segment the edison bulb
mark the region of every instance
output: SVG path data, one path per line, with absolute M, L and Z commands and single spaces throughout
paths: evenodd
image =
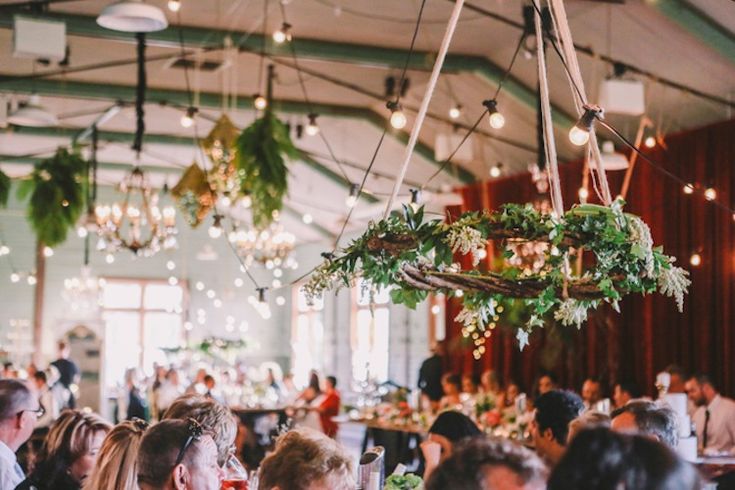
M 77 236 L 80 238 L 86 238 L 88 234 L 88 231 L 85 226 L 79 226 L 77 229 Z
M 276 303 L 278 306 L 282 306 L 285 305 L 286 301 L 284 297 L 282 296 L 278 296 L 276 299 Z
M 571 143 L 577 146 L 582 146 L 586 144 L 589 140 L 589 131 L 580 128 L 574 125 L 569 132 L 569 138 Z
M 189 128 L 193 125 L 194 121 L 192 117 L 187 113 L 181 117 L 180 122 L 181 126 L 185 128 Z
M 313 218 L 311 214 L 310 214 L 307 213 L 302 216 L 302 220 L 304 224 L 310 224 L 313 222 Z
M 502 172 L 500 166 L 496 165 L 492 167 L 491 166 L 489 173 L 492 178 L 499 178 Z
M 217 226 L 213 225 L 209 227 L 208 232 L 209 236 L 213 239 L 217 239 L 222 235 L 223 231 L 221 227 L 222 226 Z
M 697 267 L 701 265 L 702 259 L 700 254 L 696 253 L 695 253 L 691 255 L 690 260 L 690 264 L 695 267 Z
M 357 201 L 357 197 L 354 195 L 350 195 L 345 199 L 345 203 L 348 208 L 352 208 L 356 205 Z
M 180 10 L 181 6 L 181 1 L 179 0 L 169 0 L 167 4 L 169 10 L 173 12 L 177 12 Z
M 496 129 L 500 129 L 504 127 L 505 123 L 505 119 L 503 115 L 499 112 L 495 112 L 489 115 L 489 123 L 492 128 Z
M 44 257 L 48 258 L 53 256 L 54 255 L 54 251 L 51 247 L 45 246 L 43 249 L 43 253 Z
M 460 298 L 464 296 L 464 292 L 461 290 L 456 290 L 455 293 L 455 297 L 456 297 Z
M 402 110 L 396 110 L 391 113 L 390 122 L 391 126 L 396 129 L 403 129 L 407 123 L 407 119 L 405 115 Z
M 656 141 L 655 137 L 651 136 L 647 136 L 649 137 L 646 137 L 644 143 L 647 148 L 652 148 L 656 146 Z
M 707 188 L 704 192 L 704 196 L 706 200 L 710 201 L 714 201 L 717 197 L 717 193 L 715 189 L 713 188 Z
M 106 263 L 108 264 L 112 264 L 115 262 L 115 258 L 114 255 L 110 254 L 107 254 L 105 258 Z
M 583 187 L 581 187 L 578 191 L 578 195 L 580 200 L 586 200 L 589 196 L 589 192 L 587 188 Z
M 37 282 L 37 280 L 35 276 L 34 275 L 30 275 L 27 277 L 27 281 L 28 285 L 35 285 Z
M 686 183 L 683 188 L 683 192 L 688 195 L 693 193 L 694 191 L 694 186 L 690 183 Z
M 258 110 L 262 110 L 266 109 L 267 105 L 267 99 L 261 95 L 256 95 L 255 99 L 254 100 L 254 107 Z
M 452 119 L 458 119 L 461 115 L 461 109 L 457 106 L 453 106 L 449 111 L 449 117 Z
M 16 283 L 20 281 L 20 275 L 17 273 L 11 273 L 10 278 L 11 282 Z
M 310 123 L 306 125 L 305 130 L 306 134 L 309 136 L 316 136 L 319 132 L 320 130 L 318 125 L 314 123 Z

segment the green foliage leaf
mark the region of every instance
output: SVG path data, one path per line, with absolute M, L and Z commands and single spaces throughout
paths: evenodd
M 27 217 L 39 241 L 50 247 L 58 245 L 65 241 L 69 229 L 75 226 L 84 208 L 84 193 L 83 182 L 87 164 L 79 155 L 61 147 L 52 158 L 37 162 L 29 179 L 21 183 L 18 190 L 18 196 L 21 200 L 29 198 Z
M 11 180 L 9 176 L 0 170 L 0 207 L 6 207 L 8 202 L 11 186 Z
M 273 219 L 274 212 L 282 209 L 284 197 L 288 189 L 286 160 L 298 158 L 298 151 L 291 140 L 286 126 L 270 111 L 266 111 L 262 117 L 243 130 L 236 142 L 237 154 L 235 163 L 241 178 L 241 192 L 251 195 L 253 222 L 256 227 L 266 227 Z

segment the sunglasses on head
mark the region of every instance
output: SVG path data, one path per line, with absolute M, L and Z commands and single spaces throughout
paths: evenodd
M 188 436 L 185 442 L 180 449 L 174 464 L 174 468 L 180 464 L 181 464 L 187 450 L 194 442 L 199 441 L 204 431 L 202 425 L 193 418 L 189 418 L 188 421 L 187 432 L 188 430 Z
M 39 408 L 34 410 L 30 409 L 25 409 L 20 411 L 16 413 L 16 416 L 19 417 L 25 412 L 30 412 L 35 414 L 37 419 L 40 419 L 46 412 L 45 407 L 44 409 L 43 405 L 39 404 Z

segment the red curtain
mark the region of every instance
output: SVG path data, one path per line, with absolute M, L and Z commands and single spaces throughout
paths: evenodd
M 666 253 L 678 257 L 679 264 L 690 270 L 692 282 L 683 315 L 678 312 L 674 300 L 656 294 L 646 297 L 631 295 L 621 302 L 621 314 L 602 307 L 579 332 L 575 327 L 545 330 L 532 336 L 531 344 L 521 353 L 512 333 L 496 330 L 487 345 L 487 351 L 479 361 L 473 360 L 471 348 L 461 341 L 461 326 L 452 321 L 461 307 L 457 299 L 449 300 L 447 310 L 447 342 L 450 370 L 476 374 L 488 368 L 494 369 L 505 379 L 514 379 L 530 391 L 534 378 L 543 370 L 555 372 L 563 386 L 577 389 L 586 376 L 595 376 L 607 381 L 610 386 L 622 379 L 634 380 L 650 394 L 654 391 L 655 374 L 669 364 L 678 364 L 688 371 L 709 373 L 723 392 L 730 395 L 735 394 L 735 345 L 733 304 L 735 300 L 735 251 L 733 247 L 734 216 L 698 195 L 685 195 L 680 183 L 665 176 L 646 162 L 638 160 L 627 199 L 626 211 L 640 215 L 649 225 L 656 245 L 663 245 Z M 648 152 L 650 157 L 675 175 L 702 188 L 711 186 L 717 190 L 717 199 L 731 208 L 735 203 L 735 119 L 700 129 L 666 137 L 666 148 L 658 147 Z M 504 203 L 530 202 L 537 194 L 529 175 L 524 174 L 460 189 L 464 199 L 463 206 L 448 209 L 451 217 L 467 210 L 495 209 Z M 582 164 L 578 162 L 560 166 L 565 207 L 578 202 L 577 192 L 582 182 Z M 607 173 L 613 195 L 619 192 L 625 171 Z M 688 263 L 693 252 L 701 253 L 702 264 L 695 268 Z M 591 188 L 589 202 L 597 202 L 595 192 Z

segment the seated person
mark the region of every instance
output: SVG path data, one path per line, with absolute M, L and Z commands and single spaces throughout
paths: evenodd
M 426 490 L 542 490 L 546 488 L 547 469 L 543 462 L 531 451 L 511 441 L 503 439 L 487 439 L 483 437 L 475 437 L 458 444 L 454 452 L 440 464 L 426 481 Z
M 619 432 L 638 433 L 642 435 L 651 437 L 674 448 L 678 445 L 678 431 L 676 414 L 669 407 L 661 406 L 654 402 L 639 400 L 630 402 L 624 406 L 613 411 L 611 415 L 611 428 Z
M 468 416 L 456 411 L 447 411 L 440 414 L 429 429 L 427 439 L 421 444 L 421 448 L 426 464 L 423 478 L 427 478 L 431 473 L 441 462 L 452 454 L 453 446 L 464 439 L 481 435 L 482 433 L 475 423 Z
M 461 377 L 457 374 L 449 373 L 442 376 L 441 382 L 444 395 L 440 402 L 440 409 L 451 409 L 461 404 L 461 400 L 460 396 L 461 390 Z
M 464 393 L 475 396 L 478 392 L 478 387 L 475 379 L 473 375 L 469 374 L 463 374 L 461 381 L 462 393 Z
M 237 422 L 230 409 L 219 402 L 199 395 L 190 394 L 181 397 L 174 401 L 164 415 L 163 419 L 177 419 L 186 420 L 192 418 L 202 425 L 204 429 L 210 433 L 217 447 L 218 463 L 223 466 L 229 456 L 237 434 Z
M 543 373 L 538 379 L 536 385 L 536 389 L 537 397 L 542 395 L 550 391 L 557 389 L 558 385 L 556 376 L 552 373 Z
M 622 407 L 632 400 L 641 398 L 642 392 L 635 382 L 631 381 L 621 381 L 615 385 L 613 399 L 616 408 L 620 408 Z
M 531 424 L 531 432 L 537 453 L 552 466 L 557 463 L 565 451 L 568 438 L 569 423 L 580 415 L 584 407 L 581 399 L 574 393 L 569 391 L 551 390 L 540 396 L 535 403 L 536 410 L 535 417 Z
M 137 457 L 138 475 L 137 479 L 140 490 L 219 490 L 224 473 L 217 461 L 217 448 L 211 434 L 193 419 L 187 420 L 170 419 L 162 421 L 148 429 L 141 442 Z
M 567 444 L 569 444 L 576 435 L 578 433 L 582 430 L 590 428 L 601 427 L 610 428 L 610 416 L 601 412 L 591 411 L 587 411 L 576 418 L 569 423 L 569 429 L 567 439 Z
M 548 482 L 548 490 L 618 490 L 622 489 L 649 490 L 698 490 L 702 488 L 697 470 L 692 466 L 678 457 L 670 448 L 650 438 L 637 435 L 620 434 L 605 428 L 594 428 L 581 431 L 574 439 L 565 453 L 554 469 Z
M 726 453 L 735 454 L 735 401 L 720 395 L 713 381 L 707 375 L 697 375 L 691 377 L 686 383 L 686 388 L 689 400 L 697 407 L 692 419 L 695 424 L 698 440 L 703 450 L 708 453 Z
M 319 432 L 306 428 L 292 429 L 278 438 L 276 442 L 275 451 L 263 460 L 259 472 L 259 490 L 353 490 L 355 485 L 350 457 L 344 451 L 336 441 Z
M 64 410 L 51 427 L 32 473 L 21 483 L 16 488 L 20 490 L 79 490 L 94 468 L 103 440 L 112 427 L 97 415 L 76 410 Z
M 600 380 L 589 378 L 584 381 L 582 386 L 581 395 L 584 405 L 586 411 L 593 410 L 595 409 L 596 404 L 602 400 L 602 390 Z
M 147 423 L 139 419 L 135 419 L 131 421 L 124 421 L 113 428 L 107 435 L 102 444 L 95 467 L 84 486 L 84 490 L 97 490 L 101 489 L 116 490 L 138 490 L 137 477 L 137 455 L 141 441 L 147 427 Z

